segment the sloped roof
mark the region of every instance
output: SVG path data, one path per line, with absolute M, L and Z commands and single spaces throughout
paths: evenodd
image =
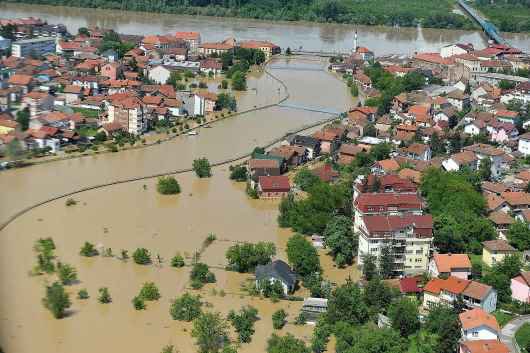
M 257 281 L 261 280 L 273 278 L 280 280 L 290 286 L 295 286 L 297 279 L 296 273 L 292 271 L 288 264 L 281 260 L 276 260 L 266 265 L 259 265 L 256 267 L 255 274 Z
M 440 273 L 446 273 L 450 272 L 455 269 L 471 269 L 472 266 L 469 258 L 467 254 L 434 254 L 433 258 L 437 268 Z
M 489 314 L 479 307 L 474 309 L 465 311 L 458 315 L 463 329 L 467 330 L 479 327 L 484 326 L 491 328 L 491 329 L 499 334 L 500 328 L 496 319 L 494 316 Z

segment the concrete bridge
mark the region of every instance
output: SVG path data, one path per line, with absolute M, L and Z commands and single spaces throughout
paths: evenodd
M 343 51 L 345 52 L 337 51 L 316 51 L 304 50 L 301 49 L 297 50 L 293 50 L 291 51 L 293 55 L 312 56 L 323 57 L 330 58 L 328 57 L 343 56 L 347 56 L 351 55 L 351 52 L 349 52 Z
M 510 46 L 509 42 L 503 38 L 499 31 L 494 24 L 490 22 L 485 19 L 472 7 L 463 0 L 458 0 L 458 4 L 464 9 L 464 11 L 480 25 L 487 36 L 492 40 L 499 44 Z

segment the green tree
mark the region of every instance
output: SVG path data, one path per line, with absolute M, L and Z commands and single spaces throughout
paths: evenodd
M 526 222 L 518 220 L 515 223 L 511 224 L 508 230 L 507 234 L 507 238 L 511 245 L 520 251 L 524 251 L 530 248 L 530 225 Z
M 458 316 L 453 308 L 443 305 L 436 305 L 431 307 L 425 324 L 425 327 L 428 332 L 438 335 L 438 343 L 435 351 L 438 353 L 455 352 L 457 349 L 459 341 L 461 336 L 460 323 Z
M 323 235 L 326 247 L 329 248 L 334 259 L 338 266 L 341 267 L 347 264 L 351 265 L 353 261 L 353 254 L 357 251 L 356 246 L 357 242 L 352 231 L 353 227 L 351 218 L 341 215 L 337 215 L 327 224 Z
M 362 260 L 363 258 L 363 262 L 362 269 L 363 277 L 368 281 L 369 281 L 376 277 L 378 272 L 377 269 L 376 261 L 377 259 L 374 255 L 370 254 L 364 254 Z
M 273 326 L 274 329 L 279 330 L 283 328 L 285 326 L 287 317 L 287 313 L 282 309 L 275 311 L 272 316 L 272 320 Z
M 199 159 L 195 159 L 193 162 L 193 169 L 198 177 L 200 178 L 204 178 L 211 177 L 211 167 L 209 161 L 205 158 L 201 158 Z
M 99 293 L 98 302 L 103 304 L 107 304 L 112 302 L 112 297 L 111 299 L 110 293 L 107 287 L 100 287 L 98 291 Z
M 99 253 L 96 249 L 92 243 L 87 242 L 86 241 L 80 251 L 80 255 L 84 256 L 89 257 L 97 256 Z
M 390 157 L 390 153 L 392 152 L 392 148 L 390 144 L 386 143 L 376 144 L 370 151 L 370 156 L 371 154 L 372 158 L 378 161 L 382 160 L 387 159 Z
M 253 272 L 257 265 L 264 265 L 270 262 L 272 258 L 276 253 L 276 248 L 274 244 L 270 242 L 259 242 L 256 244 L 246 243 L 233 245 L 227 250 L 226 255 L 228 262 L 228 268 L 231 270 L 244 273 L 245 272 Z
M 65 311 L 71 306 L 71 302 L 68 294 L 65 290 L 63 286 L 58 282 L 54 282 L 51 286 L 46 286 L 46 293 L 43 299 L 43 304 L 52 314 L 56 319 L 62 319 L 65 315 Z
M 88 292 L 86 288 L 85 288 L 78 290 L 78 299 L 80 299 L 84 300 L 89 298 L 89 296 Z
M 217 110 L 221 110 L 226 109 L 230 111 L 236 111 L 237 109 L 237 103 L 235 97 L 227 93 L 219 93 L 215 108 Z
M 133 308 L 134 306 L 135 310 L 143 310 L 146 308 L 144 299 L 143 298 L 139 296 L 135 296 L 132 300 Z
M 402 337 L 407 337 L 415 333 L 419 330 L 420 326 L 418 307 L 417 304 L 408 298 L 403 298 L 398 301 L 390 306 L 389 312 L 389 316 L 391 320 L 392 324 L 392 328 L 399 330 Z
M 267 342 L 267 353 L 310 353 L 311 351 L 305 344 L 303 341 L 296 338 L 289 333 L 285 336 L 279 336 L 275 334 L 272 335 Z
M 190 274 L 190 278 L 192 282 L 192 286 L 195 290 L 201 288 L 204 284 L 209 283 L 215 283 L 216 281 L 215 275 L 209 271 L 208 265 L 198 262 L 193 265 L 192 270 Z
M 286 251 L 289 263 L 290 263 L 294 271 L 303 277 L 310 275 L 314 273 L 319 273 L 321 270 L 319 259 L 316 249 L 312 245 L 305 237 L 300 234 L 294 234 L 288 241 Z
M 154 301 L 159 300 L 161 296 L 158 288 L 155 284 L 154 282 L 148 282 L 144 283 L 140 291 L 139 296 L 142 299 L 148 301 Z
M 379 259 L 379 271 L 382 278 L 387 279 L 392 277 L 394 272 L 394 256 L 392 247 L 389 243 L 381 248 L 381 255 Z
M 294 183 L 303 191 L 307 191 L 312 187 L 317 184 L 321 182 L 319 177 L 306 167 L 304 167 L 297 172 L 294 179 Z
M 221 317 L 219 313 L 203 313 L 193 321 L 192 337 L 194 337 L 200 353 L 216 353 L 221 351 L 229 342 L 228 335 L 228 323 Z
M 90 37 L 90 30 L 89 32 L 88 28 L 84 27 L 80 27 L 79 29 L 78 27 L 78 34 L 82 36 L 89 37 Z
M 235 330 L 238 334 L 239 341 L 243 343 L 248 343 L 250 342 L 255 331 L 254 327 L 254 323 L 258 320 L 258 310 L 251 306 L 247 306 L 242 308 L 239 312 L 231 311 L 228 315 L 228 319 L 232 324 Z
M 178 182 L 175 178 L 171 176 L 166 176 L 168 177 L 160 177 L 158 180 L 157 186 L 157 190 L 160 194 L 165 195 L 172 195 L 177 194 L 181 192 L 181 190 L 180 186 Z
M 184 259 L 180 254 L 176 254 L 171 260 L 171 266 L 174 267 L 181 268 L 179 267 L 184 267 L 185 265 Z
M 64 264 L 58 261 L 57 266 L 57 272 L 59 279 L 63 285 L 67 285 L 71 284 L 77 280 L 77 273 L 76 269 L 72 266 L 68 264 Z
M 228 81 L 224 79 L 221 82 L 221 88 L 226 90 L 227 88 L 228 90 Z
M 134 252 L 132 256 L 135 263 L 138 264 L 142 265 L 146 265 L 151 263 L 151 259 L 150 254 L 148 250 L 144 248 L 137 248 Z
M 357 284 L 356 284 L 348 280 L 345 284 L 336 288 L 333 292 L 331 297 L 328 301 L 328 305 L 327 318 L 329 323 L 342 322 L 340 321 L 354 325 L 360 325 L 366 323 L 369 317 L 368 308 L 363 300 L 361 291 Z
M 336 352 L 361 353 L 403 353 L 407 352 L 408 345 L 406 339 L 401 337 L 397 331 L 392 329 L 387 328 L 379 329 L 375 326 L 371 325 L 367 325 L 360 328 L 359 327 L 347 325 L 343 323 L 337 323 L 335 330 L 335 334 L 337 338 Z
M 363 293 L 364 298 L 364 302 L 370 307 L 378 312 L 385 311 L 396 297 L 397 297 L 398 293 L 392 288 L 385 284 L 380 278 L 376 276 L 369 281 L 367 283 Z
M 6 155 L 12 160 L 17 160 L 22 157 L 24 152 L 20 141 L 16 138 L 15 138 L 9 142 L 6 147 Z
M 230 167 L 230 178 L 231 180 L 235 180 L 239 182 L 243 182 L 247 180 L 248 173 L 247 172 L 247 168 L 243 165 L 237 165 L 239 166 Z
M 491 169 L 492 163 L 490 158 L 483 158 L 480 162 L 478 173 L 482 181 L 490 181 L 492 176 Z
M 170 307 L 170 314 L 173 320 L 187 321 L 191 321 L 199 317 L 202 312 L 202 306 L 203 304 L 200 299 L 200 296 L 196 296 L 186 293 L 180 297 L 172 301 Z
M 236 71 L 232 76 L 232 89 L 233 89 L 237 91 L 245 91 L 247 88 L 246 75 L 240 71 Z
M 25 131 L 29 128 L 30 116 L 29 108 L 24 108 L 16 113 L 16 120 L 19 125 L 20 125 L 20 130 Z

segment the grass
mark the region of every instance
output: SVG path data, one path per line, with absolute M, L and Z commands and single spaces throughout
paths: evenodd
M 95 136 L 97 133 L 97 128 L 93 127 L 82 127 L 76 130 L 78 131 L 79 135 L 84 137 Z
M 530 324 L 528 323 L 524 323 L 516 333 L 515 336 L 517 342 L 520 347 L 527 347 L 527 346 L 530 342 Z
M 495 317 L 500 327 L 503 327 L 510 321 L 515 317 L 513 314 L 502 312 L 498 310 L 497 310 L 492 313 Z
M 72 110 L 76 113 L 80 113 L 86 118 L 93 118 L 97 119 L 99 116 L 99 111 L 97 110 L 84 108 L 76 107 L 71 107 Z

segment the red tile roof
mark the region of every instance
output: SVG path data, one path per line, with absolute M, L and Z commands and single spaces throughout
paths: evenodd
M 363 212 L 380 211 L 384 211 L 391 207 L 401 211 L 422 209 L 422 200 L 415 194 L 380 193 L 360 194 L 355 202 L 356 207 Z
M 259 183 L 260 187 L 263 192 L 286 192 L 290 191 L 290 187 L 289 178 L 286 176 L 259 176 Z
M 431 215 L 416 215 L 394 216 L 375 215 L 371 216 L 367 216 L 363 217 L 363 221 L 370 236 L 395 232 L 411 227 L 412 227 L 413 231 L 417 236 L 426 237 L 432 236 L 433 220 Z
M 459 269 L 466 269 L 471 270 L 472 265 L 469 258 L 467 254 L 434 254 L 433 258 L 437 268 L 440 273 L 448 273 L 454 270 Z
M 465 341 L 461 343 L 461 352 L 464 353 L 509 353 L 508 347 L 503 343 L 497 340 L 491 339 L 493 340 L 483 340 Z

